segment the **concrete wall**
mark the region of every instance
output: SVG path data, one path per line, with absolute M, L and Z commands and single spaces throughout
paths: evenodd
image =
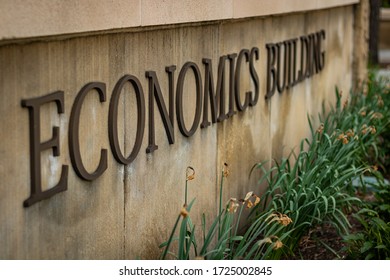
M 390 8 L 381 8 L 380 11 L 379 27 L 378 50 L 379 62 L 381 66 L 386 67 L 388 68 L 390 64 L 390 35 L 389 37 L 390 31 Z
M 119 32 L 128 28 L 187 23 L 235 19 L 300 12 L 324 9 L 355 4 L 361 2 L 357 0 L 272 0 L 199 0 L 195 1 L 189 0 L 117 0 L 113 1 L 103 0 L 42 0 L 38 3 L 34 0 L 0 0 L 0 10 L 4 11 L 0 20 L 0 40 L 6 41 L 21 40 L 25 39 L 29 40 L 33 37 L 41 37 L 57 35 L 72 36 L 77 33 L 96 32 Z
M 189 182 L 189 196 L 196 199 L 191 215 L 196 224 L 200 225 L 200 215 L 205 211 L 210 224 L 217 210 L 220 173 L 225 161 L 229 164 L 230 174 L 225 183 L 224 202 L 231 197 L 242 197 L 249 191 L 261 192 L 255 178 L 248 179 L 250 169 L 257 162 L 278 158 L 295 147 L 303 137 L 308 136 L 307 115 L 315 115 L 320 111 L 322 102 L 333 102 L 335 85 L 347 93 L 352 84 L 353 25 L 354 19 L 353 6 L 344 6 L 324 10 L 265 17 L 140 29 L 115 33 L 83 36 L 71 38 L 5 44 L 0 47 L 0 89 L 2 101 L 0 105 L 0 130 L 2 141 L 0 148 L 0 259 L 114 259 L 157 258 L 159 253 L 158 245 L 166 240 L 183 203 L 186 166 L 192 166 L 196 172 L 195 180 Z M 255 47 L 259 48 L 260 58 L 253 63 L 260 79 L 260 97 L 258 103 L 224 121 L 202 129 L 198 127 L 193 136 L 185 138 L 179 131 L 175 116 L 174 122 L 175 144 L 169 145 L 156 103 L 155 107 L 156 151 L 146 154 L 149 134 L 149 89 L 145 71 L 152 70 L 156 72 L 167 107 L 169 98 L 167 66 L 176 65 L 174 85 L 184 64 L 189 61 L 196 63 L 200 70 L 203 88 L 205 67 L 202 63 L 203 58 L 211 58 L 215 85 L 219 57 Z M 267 43 L 275 43 L 319 31 L 325 30 L 324 48 L 325 52 L 325 69 L 282 93 L 265 100 L 266 87 Z M 145 131 L 140 152 L 130 165 L 119 164 L 111 152 L 108 133 L 109 104 L 115 84 L 125 73 L 138 77 L 143 89 L 146 110 Z M 52 126 L 59 126 L 60 156 L 54 157 L 51 148 L 41 153 L 43 190 L 53 187 L 60 179 L 62 165 L 68 165 L 68 190 L 24 208 L 23 203 L 31 194 L 29 110 L 21 106 L 22 100 L 46 95 L 56 91 L 64 91 L 64 113 L 58 114 L 56 103 L 52 102 L 41 107 L 41 143 L 52 138 Z M 99 162 L 101 149 L 107 149 L 107 170 L 95 180 L 86 181 L 79 178 L 72 165 L 68 140 L 71 111 L 78 92 L 88 82 L 103 82 L 106 87 L 106 101 L 101 103 L 95 91 L 88 93 L 81 109 L 79 134 L 82 160 L 88 172 L 94 172 Z M 137 109 L 134 89 L 126 84 L 119 101 L 118 126 L 120 145 L 125 155 L 129 154 L 133 145 L 137 128 Z M 185 125 L 190 128 L 195 112 L 195 80 L 190 73 L 184 82 L 183 105 Z M 240 82 L 241 100 L 245 99 L 244 92 L 255 88 L 247 63 L 243 63 Z M 230 87 L 226 78 L 226 95 Z M 226 64 L 226 76 L 230 73 Z

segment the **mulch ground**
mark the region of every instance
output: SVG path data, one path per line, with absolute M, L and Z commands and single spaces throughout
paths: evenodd
M 346 251 L 343 249 L 346 245 L 340 235 L 332 225 L 328 224 L 323 224 L 325 225 L 315 227 L 314 229 L 310 230 L 308 234 L 302 238 L 298 248 L 295 253 L 295 256 L 290 259 L 316 260 L 334 260 L 345 259 L 347 256 Z M 352 226 L 349 233 L 354 233 L 361 230 L 361 224 L 358 222 L 350 215 L 348 218 Z
M 310 230 L 308 234 L 303 237 L 294 255 L 291 259 L 318 260 L 323 260 L 346 259 L 347 255 L 346 251 L 344 249 L 346 245 L 341 236 L 333 226 L 325 223 Z M 347 217 L 351 226 L 349 230 L 350 233 L 356 233 L 363 230 L 363 226 L 355 219 L 351 212 Z M 358 197 L 363 200 L 370 201 L 375 200 L 373 194 L 357 194 Z

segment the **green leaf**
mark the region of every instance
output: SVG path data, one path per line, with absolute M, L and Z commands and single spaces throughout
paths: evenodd
M 361 253 L 364 253 L 372 248 L 373 248 L 373 244 L 369 241 L 367 241 L 363 243 L 363 245 L 360 250 Z
M 243 236 L 233 236 L 235 237 L 231 237 L 230 240 L 233 241 L 239 241 L 243 240 Z

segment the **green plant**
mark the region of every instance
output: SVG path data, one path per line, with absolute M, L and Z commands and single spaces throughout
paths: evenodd
M 377 178 L 376 182 L 371 190 L 374 195 L 374 200 L 363 200 L 363 204 L 358 212 L 353 215 L 360 224 L 363 229 L 353 234 L 343 236 L 346 243 L 345 249 L 349 258 L 358 259 L 386 259 L 390 258 L 390 213 L 390 185 L 386 183 L 383 177 L 389 177 L 390 163 L 390 120 L 390 104 L 389 81 L 377 78 L 374 72 L 370 72 L 368 80 L 363 84 L 363 88 L 361 92 L 352 96 L 352 106 L 344 113 L 349 116 L 354 116 L 355 123 L 362 126 L 365 129 L 369 127 L 375 127 L 375 133 L 363 140 L 360 146 L 360 152 L 361 160 L 369 165 L 373 166 L 369 173 Z M 361 188 L 358 190 L 364 195 L 368 194 L 365 180 L 361 180 Z
M 195 199 L 190 202 L 189 205 L 184 204 L 182 209 L 177 218 L 168 240 L 159 246 L 164 249 L 161 255 L 161 259 L 166 259 L 169 253 L 173 258 L 184 260 L 192 257 L 196 258 L 220 260 L 225 259 L 259 259 L 266 256 L 267 252 L 271 252 L 279 249 L 283 245 L 275 234 L 283 227 L 283 223 L 289 223 L 287 217 L 280 217 L 275 214 L 266 212 L 241 235 L 239 233 L 239 225 L 244 209 L 251 208 L 259 203 L 260 198 L 252 192 L 247 193 L 246 197 L 243 199 L 230 198 L 224 208 L 222 203 L 223 183 L 229 173 L 226 163 L 221 173 L 221 177 L 219 207 L 219 211 L 211 226 L 207 229 L 205 216 L 203 213 L 201 231 L 202 239 L 202 244 L 197 243 L 197 233 L 194 225 L 190 217 L 190 212 L 195 201 Z M 194 179 L 194 171 L 192 167 L 187 168 L 185 191 L 185 201 L 187 201 L 187 195 L 188 181 Z M 264 233 L 268 227 L 279 229 L 274 231 L 274 235 L 270 236 L 264 236 Z M 178 241 L 176 254 L 170 250 L 172 243 Z M 178 236 L 175 236 L 175 232 L 180 226 Z
M 311 143 L 308 139 L 302 141 L 298 155 L 292 153 L 269 170 L 264 169 L 264 163 L 259 164 L 254 167 L 263 171 L 263 175 L 259 183 L 267 182 L 268 187 L 262 197 L 262 202 L 252 214 L 252 221 L 256 221 L 261 213 L 271 211 L 286 214 L 294 221 L 281 232 L 281 241 L 284 245 L 283 250 L 273 252 L 267 257 L 277 259 L 294 252 L 302 237 L 308 230 L 316 225 L 327 221 L 332 224 L 341 232 L 348 232 L 349 223 L 343 210 L 355 204 L 361 203 L 359 199 L 351 195 L 348 190 L 352 179 L 363 171 L 363 168 L 354 166 L 353 153 L 354 140 L 352 136 L 346 140 L 340 138 L 340 132 L 330 135 L 324 133 L 322 125 L 317 131 L 313 132 L 314 139 Z M 268 228 L 265 234 L 267 236 L 273 235 L 273 228 Z
M 390 222 L 385 222 L 377 212 L 368 208 L 363 208 L 357 213 L 353 215 L 360 223 L 363 227 L 363 230 L 353 234 L 346 235 L 344 238 L 346 245 L 345 249 L 348 255 L 348 258 L 357 259 L 390 259 Z
M 332 224 L 347 243 L 346 250 L 351 258 L 389 258 L 389 223 L 385 222 L 390 219 L 390 189 L 376 170 L 384 171 L 389 170 L 390 108 L 390 97 L 388 84 L 378 81 L 370 73 L 370 78 L 361 91 L 350 96 L 343 101 L 341 92 L 336 89 L 336 105 L 326 114 L 319 115 L 320 126 L 315 130 L 309 117 L 309 125 L 313 136 L 301 142 L 297 153 L 293 152 L 286 158 L 278 161 L 268 170 L 265 162 L 255 165 L 250 173 L 260 170 L 262 174 L 259 184 L 267 183 L 268 187 L 260 198 L 250 192 L 242 199 L 231 198 L 224 206 L 222 202 L 223 184 L 228 174 L 227 165 L 222 169 L 219 196 L 218 215 L 207 229 L 205 215 L 203 215 L 201 229 L 202 243 L 198 243 L 197 232 L 189 215 L 195 199 L 187 205 L 188 182 L 194 178 L 194 169 L 188 167 L 185 188 L 185 203 L 176 221 L 168 240 L 159 246 L 163 249 L 162 260 L 170 254 L 179 259 L 188 259 L 192 257 L 206 259 L 279 259 L 295 253 L 301 238 L 312 228 L 325 222 Z M 382 183 L 376 187 L 376 200 L 372 202 L 361 201 L 356 195 L 352 181 L 359 177 L 361 182 L 366 174 L 376 175 Z M 362 224 L 364 231 L 354 234 L 348 234 L 350 225 L 346 215 L 358 208 L 362 209 L 353 215 Z M 252 208 L 247 225 L 240 231 L 238 227 L 245 208 Z M 177 255 L 170 251 L 171 246 L 174 241 L 178 242 Z M 175 232 L 180 225 L 179 234 L 175 238 Z M 325 244 L 329 250 L 334 251 L 331 247 Z M 364 186 L 360 191 L 365 191 Z
M 374 172 L 381 158 L 385 158 L 385 153 L 381 148 L 380 135 L 388 131 L 389 121 L 388 102 L 378 93 L 383 92 L 383 85 L 371 81 L 366 86 L 364 93 L 352 94 L 350 103 L 348 98 L 342 101 L 342 95 L 336 88 L 336 104 L 328 114 L 323 113 L 319 118 L 321 125 L 314 131 L 310 117 L 309 122 L 313 138 L 302 141 L 297 155 L 293 152 L 287 158 L 275 163 L 271 170 L 266 170 L 263 163 L 256 165 L 255 168 L 259 169 L 264 173 L 259 183 L 267 182 L 268 187 L 262 198 L 262 203 L 251 216 L 254 221 L 262 212 L 272 210 L 289 215 L 294 222 L 283 230 L 289 233 L 282 241 L 285 245 L 283 250 L 278 251 L 269 256 L 276 259 L 294 252 L 302 237 L 311 228 L 317 224 L 328 222 L 332 224 L 340 234 L 347 234 L 350 225 L 346 215 L 351 210 L 353 205 L 361 205 L 361 201 L 355 195 L 351 182 L 354 178 L 363 176 L 367 172 Z M 273 234 L 269 231 L 268 236 Z

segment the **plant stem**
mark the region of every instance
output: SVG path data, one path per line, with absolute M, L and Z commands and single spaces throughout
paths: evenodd
M 185 204 L 184 204 L 186 208 L 187 206 L 187 192 L 188 180 L 186 180 L 185 187 Z
M 176 229 L 178 225 L 181 215 L 179 214 L 174 226 L 170 235 L 168 242 L 161 258 L 163 260 L 164 260 L 169 250 L 170 245 L 172 242 L 173 236 Z

